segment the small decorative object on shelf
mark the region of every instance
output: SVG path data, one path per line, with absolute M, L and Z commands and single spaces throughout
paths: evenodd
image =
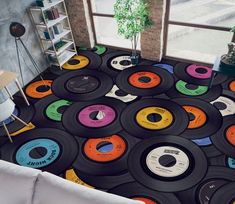
M 38 36 L 40 40 L 40 44 L 50 64 L 58 66 L 62 69 L 63 64 L 64 64 L 72 57 L 77 54 L 76 48 L 72 32 L 66 7 L 64 0 L 36 0 L 36 6 L 29 8 L 29 12 L 31 16 L 32 21 L 35 26 Z

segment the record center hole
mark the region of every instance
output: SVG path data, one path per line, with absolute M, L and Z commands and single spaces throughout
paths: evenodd
M 195 115 L 194 114 L 190 112 L 189 114 L 188 112 L 189 118 L 190 121 L 194 121 L 195 119 Z
M 50 90 L 52 88 L 50 86 L 46 85 L 41 85 L 35 89 L 37 90 L 35 91 L 40 92 L 45 92 Z
M 43 157 L 47 154 L 47 149 L 44 147 L 37 147 L 33 149 L 29 152 L 29 156 L 34 159 L 39 159 Z
M 123 97 L 129 95 L 127 93 L 119 89 L 120 90 L 115 91 L 115 94 L 118 96 Z
M 151 122 L 158 122 L 162 120 L 162 116 L 160 114 L 154 113 L 152 113 L 147 116 L 147 120 Z
M 205 68 L 196 68 L 196 70 L 195 70 L 197 73 L 204 74 L 208 72 Z
M 221 110 L 225 110 L 227 108 L 226 104 L 225 104 L 221 102 L 216 102 L 212 104 L 218 109 Z
M 199 87 L 197 85 L 191 84 L 186 84 L 185 87 L 190 90 L 195 90 Z
M 159 162 L 162 166 L 167 167 L 171 167 L 175 165 L 176 164 L 176 160 L 175 157 L 174 157 L 170 155 L 164 155 L 159 158 Z
M 151 78 L 146 76 L 141 76 L 143 77 L 138 78 L 138 81 L 142 83 L 149 83 L 151 80 Z
M 58 113 L 63 114 L 68 107 L 67 105 L 62 105 L 64 106 L 60 106 L 57 110 Z
M 127 66 L 131 65 L 131 61 L 129 60 L 124 60 L 120 61 L 120 64 L 123 66 Z
M 106 153 L 111 152 L 113 148 L 113 144 L 111 142 L 103 141 L 99 143 L 98 143 L 96 147 L 97 150 L 102 153 Z
M 95 111 L 91 112 L 89 116 L 91 118 L 89 119 L 96 120 L 101 120 L 105 117 L 105 113 L 102 111 Z
M 68 63 L 71 65 L 75 65 L 80 63 L 80 60 L 75 59 L 71 59 L 71 61 L 70 59 Z

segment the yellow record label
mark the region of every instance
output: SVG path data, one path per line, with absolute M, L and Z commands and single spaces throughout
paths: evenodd
M 173 121 L 173 115 L 166 109 L 159 107 L 146 107 L 148 108 L 144 108 L 137 113 L 136 118 L 138 124 L 146 129 L 157 130 L 163 129 L 171 125 Z
M 85 56 L 79 55 L 77 55 L 75 56 L 68 61 L 68 62 L 63 65 L 63 68 L 69 70 L 73 70 L 85 68 L 89 63 L 89 59 Z
M 35 128 L 35 126 L 30 122 L 28 125 L 30 126 L 26 126 L 19 130 L 10 134 L 12 136 L 17 136 L 19 134 L 24 132 Z
M 78 177 L 73 169 L 69 169 L 71 170 L 67 170 L 65 174 L 65 178 L 70 181 L 74 182 L 74 183 L 82 185 L 90 188 L 95 188 L 89 185 L 84 182 L 79 178 Z

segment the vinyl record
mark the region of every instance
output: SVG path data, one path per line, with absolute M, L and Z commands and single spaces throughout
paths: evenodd
M 136 66 L 129 69 L 126 69 L 119 74 L 116 79 L 116 83 L 119 88 L 131 94 L 141 96 L 151 96 L 163 93 L 165 92 L 173 86 L 174 81 L 172 75 L 166 71 L 167 70 L 157 68 L 153 66 L 149 66 L 145 65 L 147 66 Z
M 14 103 L 16 104 L 14 113 L 21 119 L 28 124 L 32 119 L 34 114 L 34 109 L 32 105 L 28 106 L 27 105 L 24 100 L 23 98 L 19 97 L 14 97 Z M 17 120 L 12 121 L 14 120 L 8 119 L 10 120 L 5 121 L 7 126 L 7 128 L 10 134 L 16 132 L 26 126 Z M 2 136 L 6 135 L 6 133 L 5 131 L 2 123 L 0 123 L 0 136 Z
M 229 157 L 225 155 L 221 155 L 216 157 L 210 158 L 209 163 L 211 164 L 209 165 L 216 166 L 222 166 L 227 167 L 233 169 L 235 169 L 235 159 L 231 157 Z
M 159 67 L 166 70 L 170 73 L 173 74 L 174 72 L 174 67 L 172 65 L 168 64 L 160 63 L 156 63 L 158 64 L 154 64 L 151 66 Z
M 207 66 L 192 64 L 183 63 L 179 63 L 175 66 L 174 71 L 175 75 L 180 79 L 192 84 L 199 85 L 208 86 L 208 84 L 209 84 L 212 72 L 212 68 Z M 213 83 L 213 85 L 217 85 L 223 83 L 227 78 L 227 76 L 225 75 L 220 74 L 216 74 Z
M 72 102 L 62 99 L 59 98 L 53 95 L 50 95 L 42 99 L 35 104 L 34 104 L 36 112 L 32 120 L 34 124 L 38 127 L 48 127 L 61 129 L 63 130 L 64 129 L 62 123 L 62 115 L 67 108 L 72 104 Z
M 77 46 L 77 50 L 84 51 L 91 51 L 99 55 L 103 55 L 111 51 L 113 51 L 109 48 L 101 45 L 97 45 L 92 48 L 78 47 Z
M 173 134 L 178 135 L 182 133 L 188 126 L 189 120 L 187 113 L 181 106 L 174 102 L 167 100 L 154 98 L 156 99 L 144 99 L 133 103 L 128 106 L 123 112 L 121 116 L 121 122 L 124 129 L 132 135 L 141 138 L 158 137 L 159 134 Z
M 221 96 L 215 100 L 210 103 L 219 110 L 223 117 L 224 116 L 231 115 L 235 114 L 235 102 L 229 98 L 224 96 Z
M 51 86 L 53 81 L 54 80 L 37 80 L 39 81 L 34 81 L 28 85 L 27 86 L 25 90 L 26 95 L 34 99 L 40 99 L 49 95 L 52 94 Z
M 118 99 L 126 103 L 133 102 L 140 98 L 141 97 L 135 96 L 137 95 L 132 95 L 123 91 L 120 89 L 115 85 L 112 86 L 114 87 L 110 90 L 111 91 L 107 93 L 106 96 Z
M 125 107 L 125 103 L 124 103 L 119 100 L 113 98 L 107 97 L 102 97 L 104 98 L 97 99 L 93 101 L 85 102 L 79 102 L 75 103 L 68 108 L 65 112 L 62 118 L 63 124 L 66 129 L 72 134 L 77 136 L 91 138 L 106 137 L 116 133 L 122 130 L 121 125 L 119 121 L 120 119 L 120 115 L 122 111 Z
M 78 178 L 84 182 L 88 185 L 93 187 L 93 188 L 105 190 L 113 188 L 117 186 L 126 182 L 133 182 L 134 180 L 132 176 L 127 172 L 122 172 L 124 173 L 108 176 L 109 175 L 101 176 L 96 176 L 85 173 L 77 170 L 78 169 L 73 169 L 75 175 L 74 178 Z M 65 179 L 68 179 L 68 175 L 67 178 Z
M 206 86 L 201 86 L 192 84 L 188 84 L 187 82 L 180 80 L 178 80 L 172 88 L 168 91 L 165 93 L 171 98 L 181 97 L 186 98 L 197 98 L 205 100 L 210 102 L 218 98 L 222 92 L 222 88 L 220 85 L 214 86 L 212 86 L 212 88 L 208 90 L 208 87 Z
M 228 90 L 235 93 L 235 78 L 234 77 L 230 77 L 229 79 L 225 81 L 222 85 L 224 89 Z
M 230 182 L 232 183 L 229 183 L 223 186 L 216 191 L 213 195 L 209 204 L 222 204 L 220 203 L 227 204 L 234 204 L 235 202 L 235 182 Z
M 235 157 L 235 120 L 235 116 L 234 115 L 232 116 L 228 116 L 224 117 L 223 122 L 223 124 L 219 131 L 216 132 L 211 138 L 213 143 L 220 151 L 226 155 L 233 157 Z
M 180 136 L 190 139 L 196 139 L 203 138 L 207 135 L 211 135 L 218 131 L 222 124 L 223 120 L 221 115 L 219 111 L 209 103 L 199 99 L 183 98 L 177 98 L 172 100 L 172 101 L 177 103 L 184 108 L 188 115 L 190 121 L 188 126 L 187 128 Z
M 210 138 L 211 137 L 203 137 L 205 138 L 191 140 L 201 148 L 208 158 L 214 157 L 218 156 L 222 154 L 213 144 Z
M 95 70 L 81 70 L 77 71 L 73 71 L 61 76 L 54 81 L 52 85 L 52 89 L 55 95 L 61 98 L 73 101 L 83 101 L 92 100 L 103 96 L 110 91 L 113 85 L 113 82 L 111 78 L 105 74 Z
M 183 203 L 187 203 L 190 201 L 191 204 L 203 204 L 210 203 L 211 198 L 216 191 L 218 189 L 222 186 L 229 182 L 234 181 L 235 181 L 235 177 L 234 170 L 227 168 L 223 167 L 211 166 L 210 168 L 209 166 L 207 173 L 203 179 L 203 180 L 194 187 L 185 191 L 184 191 L 177 193 L 177 195 Z M 220 202 L 221 204 L 223 203 L 224 204 L 224 202 Z
M 201 149 L 197 145 L 190 141 L 184 138 L 173 136 L 166 135 L 144 140 L 138 143 L 131 151 L 128 158 L 128 168 L 132 176 L 140 183 L 151 189 L 164 192 L 172 192 L 181 191 L 190 188 L 196 184 L 205 176 L 207 169 L 207 160 L 205 155 Z
M 79 142 L 80 146 L 80 152 L 81 152 L 73 163 L 73 167 L 79 171 L 84 172 L 91 175 L 98 176 L 107 176 L 119 174 L 127 170 L 127 156 L 132 147 L 136 144 L 138 140 L 124 132 L 121 132 L 114 135 L 107 137 L 88 139 L 77 138 Z
M 4 145 L 1 149 L 1 158 L 4 160 L 15 163 L 20 165 L 38 169 L 50 172 L 59 175 L 71 166 L 78 153 L 78 145 L 76 141 L 72 136 L 65 132 L 61 130 L 49 128 L 42 128 L 28 131 L 23 133 L 18 137 L 14 138 L 14 143 L 8 143 Z
M 127 182 L 114 188 L 110 190 L 109 189 L 109 193 L 115 194 L 135 200 L 143 201 L 146 204 L 181 204 L 181 203 L 176 196 L 172 193 L 167 193 L 155 191 L 149 189 L 143 186 L 136 182 L 132 182 L 128 183 Z
M 125 69 L 133 66 L 131 62 L 131 57 L 130 59 L 131 53 L 122 51 L 115 51 L 117 52 L 112 52 L 103 56 L 103 62 L 101 66 L 101 70 L 105 72 L 112 77 L 116 77 L 121 71 Z M 152 65 L 150 64 L 152 63 L 147 60 L 145 60 L 139 59 L 139 63 L 137 64 L 144 65 Z

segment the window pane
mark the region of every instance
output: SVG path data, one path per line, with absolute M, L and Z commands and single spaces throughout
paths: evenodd
M 117 24 L 115 19 L 114 18 L 106 17 L 102 17 L 94 16 L 94 21 L 96 34 L 97 42 L 98 44 L 102 44 L 119 47 L 127 48 L 131 48 L 131 41 L 123 38 L 122 36 L 118 35 L 117 30 Z M 137 49 L 141 50 L 140 49 L 140 43 L 138 43 L 138 45 Z
M 91 0 L 92 10 L 93 13 L 111 14 L 115 14 L 114 13 L 113 7 L 116 1 L 117 0 Z
M 170 20 L 185 22 L 192 23 L 212 25 L 231 27 L 235 24 L 235 0 L 187 0 L 182 2 L 181 0 L 171 0 L 170 16 Z
M 200 61 L 209 63 L 213 63 L 215 56 L 220 55 L 227 53 L 227 44 L 231 41 L 232 37 L 232 33 L 223 31 L 212 30 L 206 29 L 201 29 L 181 26 L 173 25 L 169 25 L 168 39 L 167 46 L 167 51 L 166 55 L 174 57 Z

